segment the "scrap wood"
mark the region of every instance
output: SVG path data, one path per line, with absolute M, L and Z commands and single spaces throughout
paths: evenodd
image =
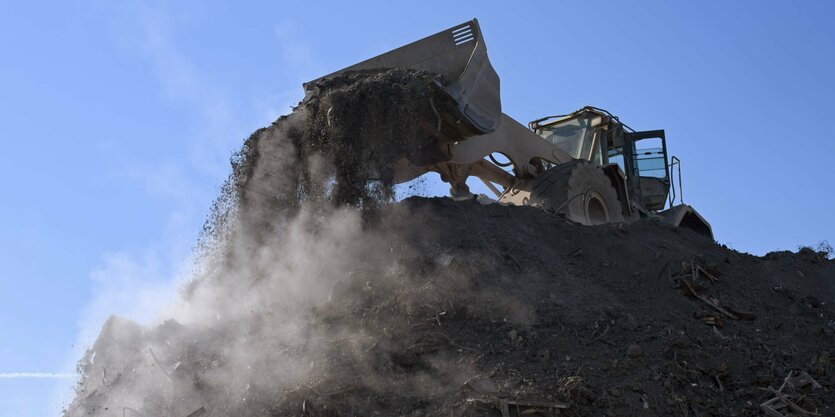
M 155 363 L 156 363 L 160 370 L 168 379 L 173 381 L 173 379 L 170 374 L 171 373 L 167 372 L 157 358 L 152 348 L 149 347 L 148 349 Z
M 486 395 L 497 394 L 497 389 L 496 384 L 489 378 L 473 377 L 465 382 L 464 386 L 480 394 Z
M 695 280 L 699 277 L 698 272 L 697 266 L 695 260 L 691 260 L 690 267 L 690 273 L 693 280 Z
M 760 409 L 769 416 L 780 417 L 787 417 L 787 416 L 777 411 L 777 409 L 789 408 L 794 412 L 809 416 L 821 416 L 821 414 L 819 413 L 808 411 L 800 407 L 790 399 L 788 399 L 786 394 L 780 394 L 774 391 L 777 396 L 761 404 L 760 405 Z M 773 405 L 773 404 L 779 401 L 779 404 Z
M 517 407 L 555 409 L 568 409 L 570 404 L 547 401 L 529 400 L 506 399 L 498 398 L 471 398 L 466 401 L 471 403 L 490 404 L 496 406 L 502 413 L 503 417 L 510 416 L 509 406 L 513 405 Z
M 777 411 L 769 405 L 765 403 L 761 404 L 760 403 L 760 408 L 766 416 L 771 417 L 786 417 L 785 415 Z
M 466 399 L 467 404 L 468 403 L 493 406 L 497 408 L 502 411 L 503 417 L 506 415 L 509 417 L 509 409 L 508 404 L 506 399 L 501 399 L 493 397 L 487 397 L 483 398 L 470 398 Z M 504 413 L 506 409 L 507 414 Z
M 709 325 L 715 326 L 719 328 L 723 328 L 725 324 L 724 316 L 718 312 L 716 313 L 708 313 L 694 314 L 694 317 Z
M 346 387 L 342 388 L 337 388 L 330 391 L 324 392 L 320 392 L 314 388 L 308 388 L 313 392 L 320 397 L 328 397 L 342 394 L 350 392 L 356 389 L 356 387 Z
M 508 402 L 506 399 L 500 399 L 499 401 L 499 405 L 502 415 L 502 417 L 510 417 Z
M 783 402 L 787 404 L 789 408 L 790 408 L 794 411 L 805 415 L 814 416 L 821 416 L 821 414 L 820 413 L 812 412 L 806 410 L 802 408 L 797 405 L 792 401 L 783 398 Z
M 672 275 L 673 278 L 677 278 L 690 277 L 694 280 L 698 278 L 703 277 L 712 283 L 716 283 L 718 279 L 715 274 L 710 272 L 695 259 L 694 259 L 689 262 L 681 262 L 682 267 L 680 272 Z
M 697 294 L 694 296 L 712 307 L 718 311 L 735 320 L 739 320 L 739 317 L 725 309 L 721 306 L 707 298 L 701 295 Z
M 791 379 L 791 383 L 796 387 L 800 387 L 801 388 L 811 384 L 813 389 L 819 389 L 823 386 L 805 371 L 800 371 L 799 374 Z
M 739 310 L 733 308 L 728 306 L 724 307 L 730 312 L 737 316 L 739 319 L 744 320 L 754 320 L 757 316 L 752 313 L 747 311 Z
M 709 272 L 703 267 L 699 265 L 694 262 L 696 270 L 696 272 L 702 274 L 706 277 L 713 283 L 717 282 L 718 278 Z
M 508 259 L 512 260 L 518 268 L 523 269 L 521 264 L 509 251 L 503 254 L 501 253 L 488 243 L 486 239 L 482 234 L 480 236 L 485 246 L 498 258 L 503 260 Z
M 455 342 L 449 337 L 444 334 L 441 333 L 440 336 L 444 338 L 448 344 L 456 348 L 463 350 L 472 351 L 470 352 L 480 353 L 480 351 L 479 350 L 474 348 L 461 345 Z
M 760 404 L 760 408 L 768 417 L 788 417 L 777 411 L 777 409 L 788 408 L 797 413 L 808 416 L 820 416 L 820 413 L 808 411 L 797 405 L 795 401 L 803 400 L 801 396 L 785 393 L 782 391 L 788 386 L 794 391 L 795 386 L 793 383 L 793 371 L 790 371 L 788 375 L 784 378 L 783 384 L 776 390 L 770 387 L 764 390 L 774 393 L 774 397 Z
M 484 236 L 480 234 L 479 236 L 480 236 L 484 244 L 497 258 L 501 259 L 502 255 L 495 249 L 489 244 Z
M 319 412 L 314 408 L 312 403 L 309 400 L 305 399 L 302 404 L 302 411 L 305 416 L 318 417 L 320 416 Z
M 696 289 L 693 286 L 686 278 L 681 278 L 680 281 L 683 284 L 685 292 L 686 293 L 700 300 L 709 305 L 718 311 L 734 320 L 739 320 L 739 316 L 731 312 L 704 296 L 697 293 Z
M 205 414 L 206 413 L 206 409 L 202 406 L 201 407 L 189 414 L 185 417 L 199 417 Z
M 550 402 L 542 401 L 514 400 L 508 400 L 508 404 L 512 405 L 516 405 L 526 407 L 549 408 L 567 409 L 570 405 L 563 403 Z
M 670 262 L 669 260 L 664 263 L 656 278 L 660 280 L 663 276 L 664 272 L 668 273 L 667 274 L 668 280 L 671 280 L 671 274 L 669 270 L 669 266 Z
M 695 289 L 692 285 L 686 278 L 682 277 L 680 281 L 683 285 L 683 289 L 686 294 L 693 296 L 697 296 L 697 293 Z

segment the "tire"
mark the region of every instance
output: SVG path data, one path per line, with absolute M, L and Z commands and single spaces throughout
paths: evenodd
M 530 204 L 539 206 L 556 211 L 570 220 L 585 225 L 592 225 L 623 222 L 622 207 L 618 199 L 617 193 L 608 178 L 601 169 L 584 160 L 576 160 L 568 163 L 558 165 L 547 170 L 535 178 L 533 183 L 530 200 Z

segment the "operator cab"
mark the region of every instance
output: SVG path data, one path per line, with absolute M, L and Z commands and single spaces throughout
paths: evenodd
M 616 171 L 621 178 L 625 178 L 630 201 L 638 200 L 645 209 L 655 211 L 664 209 L 670 189 L 670 172 L 667 155 L 665 135 L 663 130 L 637 132 L 620 122 L 618 118 L 607 111 L 588 106 L 567 115 L 546 117 L 529 123 L 529 127 L 536 133 L 576 159 L 585 159 L 607 172 Z

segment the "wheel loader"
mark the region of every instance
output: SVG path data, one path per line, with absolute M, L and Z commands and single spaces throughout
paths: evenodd
M 607 111 L 589 106 L 565 115 L 539 118 L 525 126 L 502 112 L 499 79 L 488 58 L 486 47 L 478 20 L 474 19 L 304 84 L 307 101 L 315 92 L 317 82 L 325 78 L 353 72 L 403 68 L 434 74 L 427 87 L 432 90 L 432 107 L 437 120 L 430 121 L 437 129 L 441 158 L 428 165 L 415 165 L 405 158 L 395 164 L 395 183 L 407 182 L 429 172 L 436 172 L 450 187 L 451 197 L 458 199 L 474 198 L 465 181 L 472 176 L 478 178 L 492 191 L 499 203 L 539 206 L 557 213 L 574 222 L 589 225 L 632 221 L 646 217 L 656 218 L 671 225 L 685 227 L 712 238 L 711 225 L 691 207 L 682 203 L 675 205 L 675 188 L 672 180 L 673 168 L 681 164 L 677 158 L 668 159 L 664 130 L 635 131 Z

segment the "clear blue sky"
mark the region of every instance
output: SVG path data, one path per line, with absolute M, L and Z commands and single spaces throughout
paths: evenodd
M 145 321 L 171 296 L 188 263 L 189 252 L 218 187 L 228 172 L 228 157 L 251 131 L 272 121 L 302 97 L 301 83 L 474 17 L 480 19 L 493 65 L 501 77 L 504 111 L 523 122 L 545 115 L 566 113 L 587 104 L 609 109 L 637 130 L 666 128 L 669 146 L 684 162 L 685 199 L 711 221 L 718 241 L 755 254 L 828 240 L 835 243 L 835 202 L 831 164 L 835 151 L 830 121 L 835 110 L 834 3 L 769 1 L 451 2 L 321 2 L 117 1 L 0 1 L 0 179 L 0 417 L 57 415 L 71 379 L 14 376 L 14 372 L 68 373 L 107 315 L 114 312 Z

